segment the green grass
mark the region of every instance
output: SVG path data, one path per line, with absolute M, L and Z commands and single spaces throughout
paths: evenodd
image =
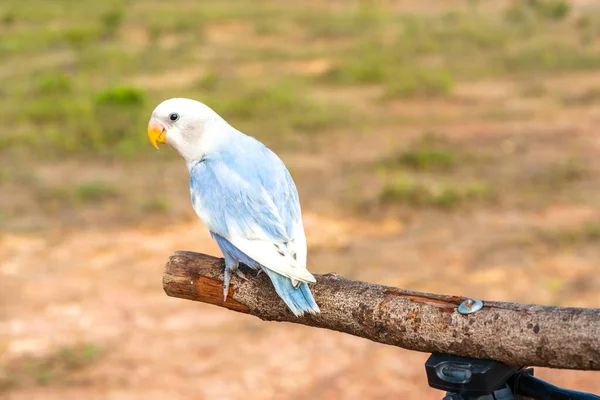
M 308 95 L 308 90 L 298 82 L 284 81 L 278 81 L 267 85 L 243 87 L 238 92 L 236 97 L 228 98 L 216 97 L 211 105 L 216 110 L 225 118 L 233 122 L 238 122 L 245 126 L 252 131 L 261 130 L 262 135 L 267 136 L 279 135 L 297 132 L 316 132 L 338 125 L 345 114 L 341 108 L 321 103 Z M 205 85 L 214 86 L 219 84 L 211 83 L 215 79 L 208 75 L 209 80 L 205 77 L 203 81 Z
M 138 127 L 138 131 L 143 132 L 144 123 L 149 117 L 145 113 L 145 106 L 147 99 L 145 92 L 141 89 L 134 87 L 118 85 L 95 94 L 94 103 L 95 130 L 90 130 L 90 137 L 97 149 L 101 149 L 126 153 L 131 148 L 136 148 L 140 143 L 143 136 L 137 135 L 132 131 L 133 127 Z
M 143 106 L 145 99 L 145 94 L 142 89 L 126 86 L 113 86 L 115 87 L 108 88 L 96 94 L 95 99 L 96 106 L 134 107 Z
M 415 208 L 433 208 L 449 210 L 467 204 L 480 204 L 496 199 L 496 194 L 493 188 L 493 183 L 475 173 L 466 173 L 465 165 L 477 169 L 477 162 L 482 161 L 477 153 L 466 151 L 458 150 L 459 146 L 450 142 L 445 136 L 435 133 L 426 133 L 412 143 L 396 152 L 391 157 L 387 157 L 379 163 L 379 171 L 382 175 L 383 185 L 379 193 L 379 199 L 385 204 L 409 206 Z
M 296 15 L 292 16 L 295 23 L 299 25 L 308 27 L 308 36 L 312 38 L 331 39 L 344 38 L 362 33 L 362 35 L 372 35 L 394 20 L 386 10 L 375 5 L 361 3 L 357 6 L 348 8 L 339 12 L 319 10 L 312 10 L 308 9 L 302 10 Z
M 37 85 L 37 91 L 41 94 L 59 94 L 64 95 L 72 92 L 73 86 L 73 82 L 72 78 L 68 75 L 62 72 L 56 72 L 54 73 L 49 73 L 44 75 L 38 80 Z
M 570 3 L 566 0 L 529 0 L 525 1 L 521 0 L 521 4 L 523 4 L 523 7 L 528 7 L 535 13 L 539 16 L 551 20 L 562 20 L 566 18 L 571 11 Z
M 99 37 L 99 33 L 95 27 L 74 27 L 68 29 L 64 31 L 63 39 L 65 43 L 71 47 L 76 50 L 82 50 L 84 47 L 93 45 Z
M 16 15 L 12 12 L 10 11 L 6 11 L 6 12 L 2 14 L 1 19 L 2 24 L 8 27 L 12 25 L 16 22 Z
M 600 14 L 576 14 L 567 2 L 560 0 L 517 1 L 499 13 L 486 12 L 484 2 L 471 3 L 448 12 L 417 13 L 403 12 L 364 2 L 337 9 L 295 4 L 282 9 L 277 2 L 265 0 L 260 7 L 238 0 L 175 3 L 168 6 L 156 0 L 145 2 L 143 7 L 127 7 L 127 2 L 117 0 L 84 6 L 68 0 L 35 1 L 24 8 L 18 0 L 6 0 L 0 10 L 0 45 L 2 92 L 0 99 L 0 119 L 17 121 L 17 127 L 0 137 L 0 156 L 7 156 L 16 146 L 33 150 L 40 159 L 70 156 L 101 157 L 134 157 L 146 154 L 144 127 L 152 108 L 164 98 L 184 95 L 205 100 L 238 126 L 269 140 L 296 138 L 318 132 L 346 130 L 358 120 L 376 126 L 382 117 L 356 106 L 352 95 L 340 100 L 318 98 L 328 91 L 367 85 L 378 86 L 384 99 L 451 98 L 457 85 L 481 79 L 511 79 L 518 77 L 526 81 L 564 72 L 594 71 L 600 68 L 600 56 L 594 43 L 600 38 Z M 316 78 L 307 78 L 286 67 L 286 62 L 325 57 L 332 66 Z M 168 70 L 187 68 L 209 71 L 198 81 L 180 85 L 159 81 Z M 135 84 L 137 76 L 156 75 L 156 83 L 147 87 Z M 592 104 L 598 95 L 592 91 L 571 102 Z M 258 74 L 244 76 L 246 66 L 260 63 Z
M 450 94 L 454 83 L 451 75 L 448 70 L 438 68 L 434 69 L 408 67 L 401 65 L 390 65 L 385 60 L 374 58 L 375 59 L 356 58 L 343 63 L 339 63 L 322 74 L 320 80 L 325 82 L 345 85 L 362 84 L 385 84 L 385 98 L 404 98 L 444 96 Z
M 85 183 L 81 184 L 75 187 L 74 193 L 76 200 L 80 201 L 84 203 L 104 201 L 105 200 L 112 199 L 118 196 L 118 192 L 116 188 L 104 182 L 100 181 L 91 181 L 93 182 Z
M 579 227 L 568 229 L 563 229 L 543 230 L 538 232 L 537 237 L 544 243 L 550 246 L 560 246 L 571 247 L 582 244 L 591 243 L 600 243 L 600 223 L 596 222 L 590 222 Z
M 37 183 L 38 199 L 43 208 L 49 211 L 54 211 L 68 207 L 92 205 L 102 202 L 113 200 L 120 196 L 120 192 L 118 188 L 106 182 L 95 180 L 93 181 L 81 183 L 74 186 L 47 186 Z
M 46 356 L 40 357 L 28 357 L 11 362 L 8 366 L 5 371 L 0 371 L 0 391 L 10 389 L 14 387 L 35 385 L 36 386 L 47 386 L 55 384 L 61 385 L 70 380 L 73 374 L 95 363 L 102 356 L 102 350 L 97 346 L 93 344 L 82 344 L 62 348 Z
M 5 0 L 0 7 L 0 118 L 8 124 L 0 138 L 0 157 L 6 170 L 19 170 L 23 164 L 42 165 L 55 160 L 86 163 L 130 160 L 144 168 L 144 163 L 177 156 L 170 150 L 155 152 L 147 142 L 146 127 L 151 111 L 160 101 L 172 97 L 190 97 L 204 101 L 240 130 L 257 137 L 279 153 L 295 151 L 295 146 L 324 159 L 335 152 L 338 135 L 347 154 L 336 156 L 358 167 L 384 140 L 391 139 L 389 158 L 373 167 L 387 170 L 381 193 L 369 193 L 387 202 L 417 208 L 449 209 L 480 205 L 497 197 L 501 205 L 554 202 L 554 188 L 569 189 L 591 175 L 587 165 L 577 161 L 553 164 L 522 180 L 514 170 L 523 171 L 518 157 L 490 144 L 510 120 L 526 133 L 530 122 L 561 112 L 560 106 L 585 108 L 598 104 L 600 97 L 593 85 L 579 92 L 557 87 L 572 79 L 586 79 L 600 68 L 600 14 L 560 0 L 528 0 L 499 3 L 471 0 L 452 7 L 414 11 L 371 2 L 319 3 L 288 3 L 284 8 L 275 0 L 262 0 L 259 5 L 243 0 L 176 1 L 169 3 L 152 0 L 132 3 L 126 0 L 87 3 L 68 0 Z M 72 206 L 77 212 L 122 201 L 128 215 L 142 213 L 176 214 L 178 209 L 163 197 L 133 198 L 120 182 L 72 180 L 80 184 L 32 185 L 35 197 L 52 217 Z M 406 142 L 403 131 L 446 128 L 467 137 L 464 146 L 441 140 Z M 354 149 L 346 150 L 353 139 L 341 135 L 361 135 Z M 484 146 L 490 159 L 481 160 L 476 149 Z M 13 177 L 2 185 L 29 185 Z M 371 147 L 354 159 L 372 135 Z M 523 183 L 524 194 L 510 184 Z M 19 213 L 8 207 L 8 219 Z M 571 195 L 562 189 L 563 198 Z
M 276 20 L 271 18 L 266 18 L 255 21 L 254 28 L 256 34 L 260 36 L 265 36 L 278 35 L 284 33 L 285 29 L 283 25 Z
M 379 196 L 381 201 L 388 204 L 409 206 L 416 208 L 434 208 L 447 210 L 455 208 L 466 203 L 488 200 L 492 198 L 493 192 L 488 183 L 475 181 L 466 183 L 449 181 L 447 182 L 429 182 L 406 176 L 396 176 L 388 181 L 382 189 Z
M 444 169 L 450 169 L 456 164 L 457 160 L 456 154 L 449 150 L 438 148 L 417 147 L 404 150 L 399 156 L 398 161 L 401 164 L 417 170 Z
M 167 213 L 170 209 L 170 204 L 168 199 L 161 196 L 156 196 L 148 199 L 144 199 L 141 205 L 142 211 L 149 213 L 157 213 L 162 214 Z
M 467 162 L 471 163 L 477 161 L 476 155 L 465 151 L 458 151 L 456 145 L 452 145 L 445 136 L 434 133 L 425 133 L 421 137 L 392 156 L 384 159 L 379 165 L 379 169 L 382 174 L 383 186 L 379 194 L 379 199 L 384 203 L 388 204 L 409 206 L 415 208 L 424 208 L 453 209 L 465 204 L 480 203 L 494 199 L 495 195 L 491 182 L 473 177 L 467 178 L 462 172 Z
M 227 78 L 215 70 L 209 70 L 200 78 L 196 84 L 197 89 L 211 93 L 216 92 L 220 88 L 225 86 L 225 82 Z
M 435 97 L 446 96 L 451 94 L 454 82 L 452 76 L 447 70 L 441 69 L 421 69 L 413 70 L 399 71 L 390 79 L 386 88 L 386 92 L 385 96 L 389 98 Z
M 389 70 L 379 59 L 357 58 L 355 59 L 351 58 L 339 63 L 322 74 L 321 79 L 324 82 L 346 85 L 361 84 L 375 84 L 385 82 L 388 78 Z
M 395 41 L 375 35 L 364 39 L 364 32 L 357 30 L 353 33 L 357 38 L 334 66 L 324 77 L 334 83 L 369 83 L 392 82 L 395 76 L 408 75 L 408 81 L 421 80 L 426 87 L 430 81 L 438 82 L 434 85 L 443 88 L 442 93 L 449 91 L 454 78 L 467 78 L 513 74 L 550 73 L 567 70 L 594 70 L 600 61 L 600 55 L 588 46 L 580 46 L 576 22 L 559 28 L 573 33 L 557 41 L 553 33 L 557 28 L 557 21 L 540 12 L 531 12 L 526 8 L 531 17 L 517 23 L 492 16 L 471 11 L 428 16 L 405 15 L 392 22 L 388 18 L 389 28 L 394 33 L 394 24 L 398 27 Z M 409 94 L 416 93 L 420 91 L 408 90 Z M 425 70 L 422 77 L 417 74 Z
M 472 159 L 471 155 L 458 151 L 454 146 L 450 146 L 447 140 L 442 136 L 435 133 L 425 133 L 417 140 L 408 146 L 402 149 L 389 159 L 385 159 L 382 163 L 383 166 L 394 169 L 402 168 L 418 171 L 450 171 L 460 164 Z
M 124 18 L 124 14 L 123 10 L 119 9 L 114 9 L 109 11 L 108 11 L 101 16 L 101 22 L 103 29 L 103 34 L 110 38 L 114 38 L 116 36 Z

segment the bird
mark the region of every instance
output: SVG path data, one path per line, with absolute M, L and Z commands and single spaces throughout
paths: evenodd
M 225 262 L 222 300 L 226 301 L 231 278 L 234 273 L 242 279 L 249 280 L 239 268 L 240 262 L 253 270 L 262 271 L 270 278 L 276 292 L 295 316 L 299 317 L 305 314 L 318 314 L 320 310 L 308 285 L 317 281 L 307 268 L 307 246 L 297 188 L 290 173 L 281 159 L 260 141 L 237 130 L 209 106 L 196 100 L 184 98 L 171 98 L 162 102 L 153 110 L 148 126 L 148 139 L 157 150 L 160 144 L 166 144 L 174 149 L 184 160 L 190 175 L 189 181 L 192 207 L 220 248 Z

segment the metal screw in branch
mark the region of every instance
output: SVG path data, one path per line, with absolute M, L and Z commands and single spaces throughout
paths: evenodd
M 458 306 L 458 312 L 462 314 L 468 314 L 473 313 L 479 310 L 483 307 L 483 302 L 479 300 L 473 299 L 468 299 L 464 301 Z

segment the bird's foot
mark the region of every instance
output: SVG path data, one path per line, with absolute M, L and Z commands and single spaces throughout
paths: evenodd
M 223 294 L 223 302 L 226 302 L 228 294 L 229 287 L 232 274 L 232 268 L 226 266 L 224 272 Z
M 223 288 L 224 302 L 227 300 L 228 292 L 231 279 L 233 273 L 235 272 L 236 275 L 242 279 L 248 281 L 248 279 L 242 271 L 238 268 L 240 264 L 228 265 L 226 263 L 224 271 L 224 281 Z
M 235 271 L 236 275 L 242 279 L 247 281 L 249 280 L 246 276 L 240 269 L 236 269 Z

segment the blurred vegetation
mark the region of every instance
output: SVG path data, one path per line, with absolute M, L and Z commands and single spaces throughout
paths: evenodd
M 495 194 L 490 183 L 475 177 L 468 178 L 451 175 L 456 169 L 467 167 L 478 157 L 474 154 L 459 150 L 456 145 L 449 142 L 443 135 L 436 133 L 425 133 L 410 145 L 396 152 L 390 157 L 382 161 L 381 168 L 384 178 L 384 184 L 379 194 L 380 200 L 384 203 L 401 204 L 419 208 L 430 207 L 449 210 L 466 203 L 479 202 L 493 200 Z
M 0 370 L 0 391 L 16 387 L 29 385 L 46 386 L 57 384 L 74 383 L 76 380 L 75 374 L 95 362 L 102 354 L 101 349 L 93 344 L 83 344 L 62 348 L 53 353 L 40 357 L 28 357 L 14 361 L 6 366 L 6 370 Z
M 456 150 L 445 144 L 440 136 L 435 134 L 425 134 L 415 143 L 399 152 L 400 153 L 386 163 L 393 165 L 400 165 L 412 169 L 424 171 L 437 169 L 446 170 L 450 169 L 460 162 L 467 161 L 468 157 L 465 155 L 460 155 Z
M 542 171 L 534 176 L 534 183 L 544 188 L 551 190 L 558 190 L 572 183 L 583 179 L 590 174 L 589 169 L 578 159 L 571 158 L 566 160 L 557 162 L 552 165 L 550 165 Z
M 539 237 L 542 241 L 550 246 L 554 246 L 571 247 L 579 244 L 588 242 L 593 244 L 600 242 L 600 222 L 590 222 L 581 226 L 568 229 L 561 229 L 543 230 L 539 232 Z
M 375 118 L 349 104 L 318 101 L 317 96 L 329 86 L 380 85 L 382 99 L 450 96 L 459 82 L 501 76 L 537 77 L 561 71 L 593 70 L 600 67 L 600 53 L 594 43 L 600 35 L 600 17 L 596 14 L 575 14 L 566 0 L 516 0 L 506 5 L 503 12 L 485 12 L 479 2 L 465 1 L 466 7 L 430 14 L 395 12 L 376 3 L 364 2 L 341 9 L 288 5 L 282 9 L 276 2 L 266 1 L 256 8 L 253 2 L 234 0 L 183 4 L 174 8 L 155 1 L 137 2 L 118 0 L 84 5 L 65 0 L 28 2 L 26 7 L 15 0 L 6 0 L 1 6 L 0 44 L 2 91 L 0 118 L 20 121 L 18 126 L 0 138 L 0 153 L 19 147 L 35 149 L 40 157 L 83 153 L 92 156 L 132 156 L 145 150 L 144 128 L 150 109 L 162 99 L 180 94 L 204 100 L 234 123 L 260 132 L 261 138 L 308 134 L 325 129 L 348 126 L 349 119 L 377 123 Z M 326 56 L 332 64 L 323 71 L 298 77 L 297 71 L 280 67 L 288 60 L 298 62 Z M 161 74 L 188 66 L 197 83 L 172 87 L 167 80 L 160 84 Z M 264 44 L 261 40 L 228 40 L 226 35 L 269 38 L 273 45 Z M 263 72 L 250 79 L 244 71 L 258 61 Z M 592 92 L 575 101 L 593 101 L 597 96 Z M 303 45 L 314 40 L 324 44 Z
M 395 177 L 395 178 L 383 188 L 380 196 L 382 201 L 387 203 L 391 202 L 396 204 L 400 204 L 417 207 L 431 207 L 443 209 L 452 209 L 466 202 L 473 201 L 490 199 L 493 194 L 492 190 L 488 184 L 484 182 L 469 182 L 465 184 L 456 182 L 431 182 L 421 181 L 404 176 Z
M 116 189 L 111 186 L 99 181 L 94 181 L 89 183 L 79 185 L 75 189 L 75 195 L 78 200 L 85 202 L 100 201 L 106 199 L 117 197 L 117 193 Z
M 118 198 L 122 208 L 114 215 L 181 215 L 179 203 L 164 192 L 167 185 L 159 166 L 148 173 L 149 166 L 178 157 L 171 150 L 157 152 L 147 143 L 146 126 L 151 111 L 160 101 L 172 97 L 192 97 L 206 103 L 239 129 L 263 141 L 277 152 L 304 150 L 316 156 L 337 151 L 335 135 L 373 136 L 374 144 L 384 132 L 397 132 L 386 156 L 369 163 L 364 173 L 374 181 L 372 192 L 360 190 L 342 201 L 352 204 L 371 198 L 375 203 L 420 209 L 456 209 L 458 205 L 532 204 L 551 201 L 588 178 L 593 169 L 581 160 L 542 162 L 543 168 L 534 167 L 516 153 L 498 153 L 500 144 L 488 142 L 470 150 L 470 141 L 450 143 L 426 135 L 410 144 L 404 133 L 432 129 L 441 131 L 455 123 L 501 123 L 531 121 L 563 109 L 589 109 L 600 104 L 598 85 L 568 85 L 572 76 L 600 69 L 600 12 L 597 8 L 579 9 L 566 0 L 520 0 L 490 3 L 472 0 L 427 11 L 393 6 L 375 1 L 344 3 L 282 4 L 273 0 L 233 0 L 194 2 L 179 0 L 172 4 L 151 0 L 114 0 L 87 4 L 63 0 L 18 2 L 6 0 L 0 4 L 0 80 L 0 119 L 14 122 L 0 136 L 0 184 L 4 190 L 20 190 L 39 203 L 38 209 L 51 214 L 87 207 L 96 210 Z M 29 160 L 45 164 L 73 162 L 82 168 L 65 182 L 58 176 L 41 172 Z M 133 162 L 121 178 L 106 180 L 100 173 L 84 173 L 86 166 Z M 0 203 L 0 222 L 5 224 L 23 214 L 21 201 Z M 348 173 L 347 182 L 333 187 L 351 186 L 361 178 Z M 512 187 L 521 187 L 521 199 L 509 197 Z M 127 183 L 133 176 L 139 184 L 134 194 Z M 568 82 L 560 87 L 548 83 L 550 78 Z M 160 183 L 159 194 L 151 186 Z M 353 150 L 344 156 L 351 161 Z M 527 169 L 521 175 L 514 168 Z

